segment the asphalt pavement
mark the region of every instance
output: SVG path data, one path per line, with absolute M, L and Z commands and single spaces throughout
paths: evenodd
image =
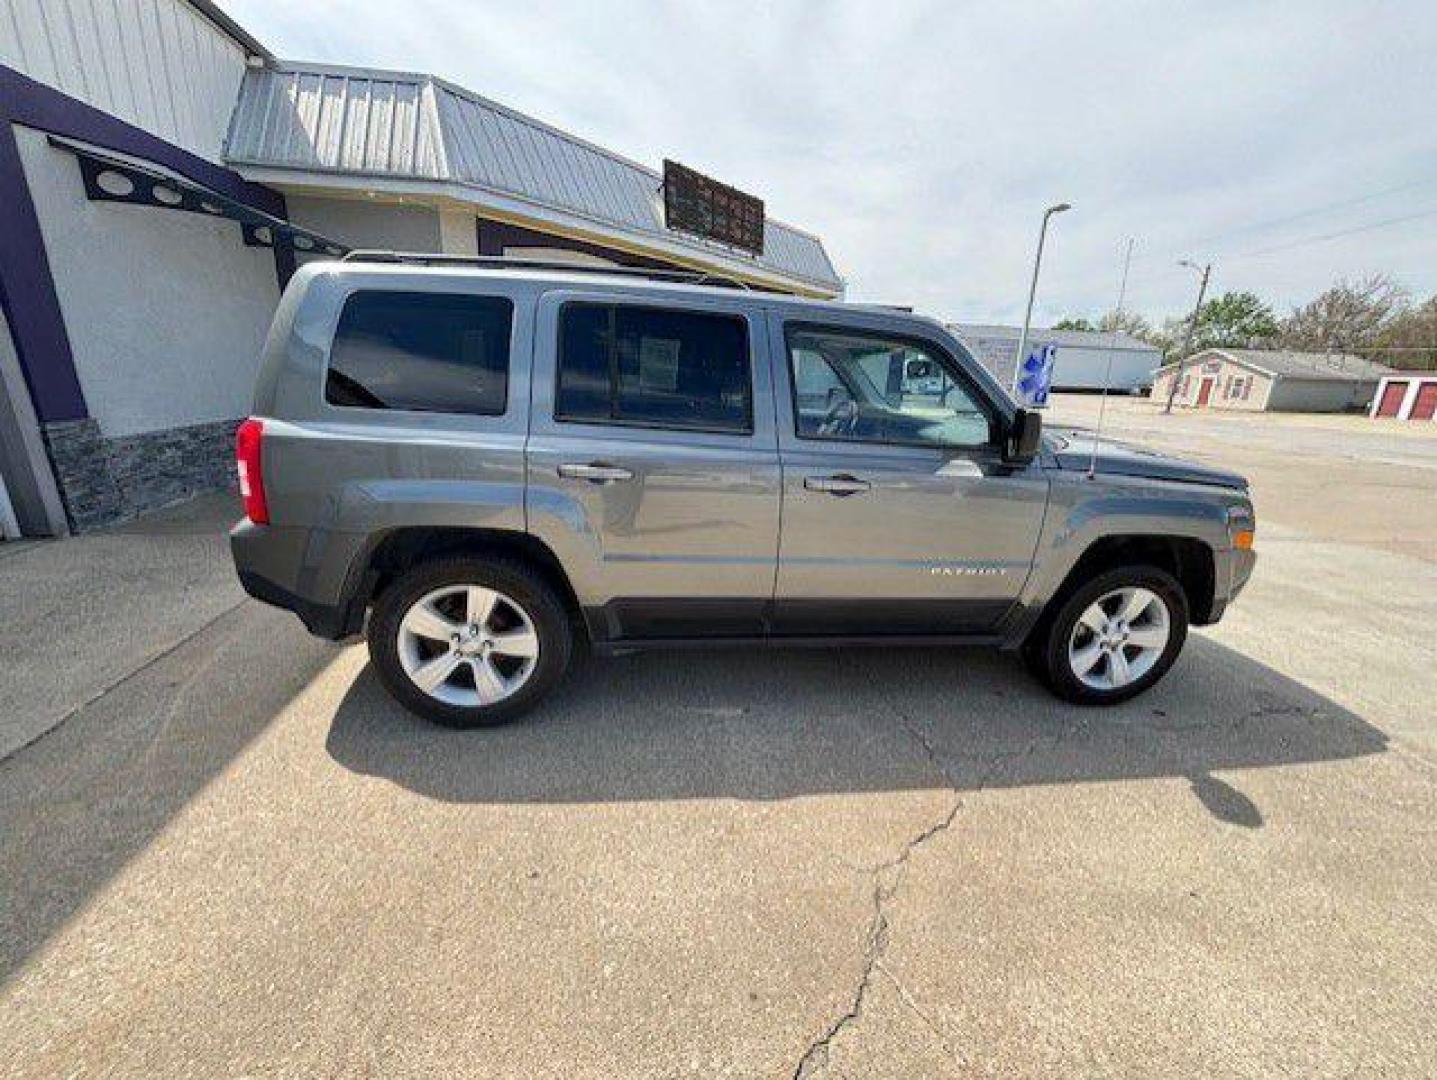
M 1012 658 L 980 650 L 685 651 L 588 662 L 531 720 L 495 731 L 455 733 L 424 726 L 384 697 L 358 648 L 312 640 L 292 617 L 241 598 L 219 532 L 234 506 L 211 498 L 102 536 L 0 551 L 0 1069 L 15 1075 L 915 1076 L 1018 1075 L 1433 1075 L 1432 1003 L 1437 1000 L 1437 694 L 1437 436 L 1349 418 L 1161 417 L 1152 404 L 1116 399 L 1104 419 L 1111 432 L 1248 472 L 1258 505 L 1260 566 L 1252 584 L 1219 627 L 1195 631 L 1180 664 L 1155 691 L 1112 711 L 1076 710 L 1047 697 Z M 1092 426 L 1097 399 L 1059 399 L 1051 417 Z

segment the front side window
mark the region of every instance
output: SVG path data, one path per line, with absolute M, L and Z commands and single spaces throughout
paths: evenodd
M 790 328 L 786 337 L 793 382 L 796 432 L 802 438 L 957 448 L 987 447 L 992 441 L 993 422 L 978 393 L 937 350 L 915 342 L 837 329 Z
M 743 433 L 752 432 L 752 381 L 746 321 L 735 316 L 634 306 L 572 303 L 560 311 L 556 416 L 559 420 Z
M 507 298 L 454 294 L 373 290 L 353 293 L 345 303 L 333 342 L 325 390 L 326 402 L 345 407 L 495 415 L 505 412 L 513 306 Z

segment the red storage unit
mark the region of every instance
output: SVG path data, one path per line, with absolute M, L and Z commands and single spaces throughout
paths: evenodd
M 1388 382 L 1381 397 L 1376 414 L 1379 417 L 1397 417 L 1407 391 L 1408 382 L 1401 380 Z
M 1419 387 L 1410 415 L 1410 419 L 1417 420 L 1432 420 L 1437 413 L 1437 381 L 1424 381 Z

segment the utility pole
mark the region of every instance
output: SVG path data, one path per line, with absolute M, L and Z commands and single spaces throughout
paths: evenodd
M 1065 202 L 1048 207 L 1043 214 L 1024 320 L 1014 361 L 1013 392 L 1017 398 L 1022 364 L 1025 358 L 1025 353 L 1036 289 L 1049 219 L 1052 215 L 1070 210 L 1072 205 Z
M 1190 353 L 1196 327 L 1208 284 L 1211 268 L 1211 262 L 1200 268 L 1190 260 L 1181 260 L 1178 265 L 1186 267 L 1200 273 L 1201 277 L 1195 308 L 1186 333 L 1183 347 L 1178 359 L 1178 365 L 1173 375 L 1164 411 L 1165 415 L 1171 413 L 1177 391 L 1183 372 L 1185 361 Z

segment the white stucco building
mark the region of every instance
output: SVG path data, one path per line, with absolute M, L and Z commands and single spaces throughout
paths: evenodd
M 297 260 L 364 247 L 470 255 L 540 255 L 582 261 L 699 270 L 767 289 L 828 298 L 844 288 L 818 237 L 770 218 L 763 220 L 761 251 L 750 252 L 665 227 L 661 173 L 433 76 L 281 62 L 209 0 L 9 0 L 0 14 L 0 436 L 0 534 L 51 535 L 92 528 L 229 481 L 233 427 L 247 411 L 261 344 L 274 306 Z
M 1162 361 L 1160 349 L 1124 333 L 1080 331 L 1030 328 L 1026 346 L 1029 352 L 1047 345 L 1055 347 L 1052 389 L 1062 391 L 1100 391 L 1105 387 L 1112 391 L 1131 393 L 1150 385 L 1155 371 Z M 1022 328 L 998 325 L 954 323 L 949 325 L 979 361 L 1006 386 L 1013 386 L 1015 358 Z

